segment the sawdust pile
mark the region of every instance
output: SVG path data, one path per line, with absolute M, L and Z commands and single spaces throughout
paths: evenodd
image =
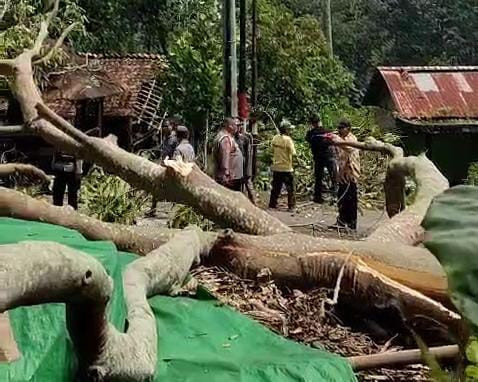
M 368 335 L 354 330 L 344 325 L 341 319 L 334 314 L 332 297 L 333 291 L 322 289 L 313 290 L 306 293 L 296 290 L 282 290 L 276 286 L 267 273 L 258 275 L 257 280 L 244 280 L 234 274 L 218 268 L 212 268 L 200 267 L 194 271 L 194 275 L 198 282 L 208 289 L 218 300 L 249 316 L 275 332 L 280 334 L 287 338 L 319 349 L 323 349 L 345 357 L 374 354 L 386 351 L 401 350 L 394 343 L 397 338 L 392 338 L 384 343 L 377 343 Z M 392 370 L 382 369 L 358 373 L 358 380 L 363 381 L 429 381 L 427 368 L 417 365 L 398 370 Z

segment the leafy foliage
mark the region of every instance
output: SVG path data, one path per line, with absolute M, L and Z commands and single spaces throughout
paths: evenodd
M 46 12 L 50 11 L 53 2 L 37 0 L 6 0 L 7 7 L 6 12 L 3 18 L 0 22 L 0 57 L 5 58 L 13 58 L 24 50 L 32 46 L 38 33 L 40 24 Z M 50 29 L 50 38 L 54 39 L 58 38 L 63 30 L 72 23 L 78 23 L 79 27 L 73 31 L 71 36 L 76 39 L 85 31 L 81 28 L 87 20 L 84 10 L 78 5 L 78 1 L 74 0 L 65 0 L 61 2 L 59 12 L 56 18 L 54 19 Z M 55 59 L 60 60 L 63 55 L 59 55 Z
M 101 169 L 95 167 L 84 180 L 81 189 L 80 195 L 87 214 L 106 222 L 111 222 L 127 224 L 133 224 L 138 217 L 142 215 L 149 200 L 149 196 L 143 192 L 135 189 L 118 177 L 107 174 Z
M 311 112 L 317 112 L 324 106 L 334 104 L 344 104 L 352 86 L 352 76 L 337 60 L 329 58 L 324 38 L 319 24 L 315 18 L 308 16 L 295 17 L 291 11 L 274 0 L 262 0 L 258 1 L 260 20 L 260 34 L 258 43 L 259 67 L 260 78 L 258 89 L 260 107 L 266 110 L 274 112 L 279 116 L 284 116 L 297 122 L 306 120 Z
M 478 163 L 473 163 L 469 166 L 467 180 L 467 184 L 475 186 L 478 186 Z
M 189 14 L 186 26 L 169 35 L 169 70 L 166 74 L 165 87 L 169 90 L 165 95 L 165 104 L 170 113 L 180 114 L 191 125 L 203 124 L 207 113 L 217 114 L 221 113 L 222 89 L 222 39 L 220 14 L 217 6 L 217 2 L 213 0 L 202 0 L 194 12 Z
M 377 65 L 411 65 L 444 64 L 448 65 L 465 64 L 473 65 L 477 63 L 478 9 L 473 1 L 465 0 L 452 1 L 441 0 L 335 0 L 332 3 L 332 16 L 334 43 L 334 52 L 357 77 L 362 88 L 366 83 L 367 75 L 371 68 Z M 281 0 L 297 15 L 310 14 L 319 19 L 323 18 L 325 0 L 310 2 L 303 0 Z
M 215 227 L 214 223 L 210 221 L 205 218 L 200 214 L 196 213 L 191 207 L 179 204 L 177 204 L 174 209 L 173 214 L 169 220 L 168 223 L 169 228 L 181 229 L 185 228 L 190 225 L 194 225 L 200 228 L 205 231 L 211 231 Z
M 458 310 L 468 322 L 473 335 L 478 335 L 478 200 L 478 188 L 470 186 L 459 186 L 449 190 L 435 199 L 428 212 L 422 224 L 428 235 L 425 245 L 438 259 L 446 272 L 452 301 Z M 469 364 L 465 370 L 467 381 L 478 381 L 478 342 L 473 336 L 469 341 L 466 351 L 466 356 Z M 467 339 L 457 337 L 463 342 Z

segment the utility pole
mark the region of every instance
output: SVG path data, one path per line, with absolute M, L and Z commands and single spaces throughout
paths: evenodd
M 257 60 L 257 0 L 252 0 L 252 63 L 251 61 L 252 69 L 251 94 L 251 101 L 253 110 L 255 110 L 257 106 L 257 79 L 258 75 Z
M 326 36 L 329 48 L 329 54 L 332 59 L 333 55 L 333 36 L 332 25 L 331 4 L 331 0 L 326 0 L 326 8 L 325 12 L 326 16 L 326 25 L 327 27 Z
M 245 94 L 247 91 L 246 79 L 247 63 L 246 49 L 247 35 L 247 29 L 246 25 L 247 15 L 246 0 L 240 0 L 240 37 L 239 60 L 239 80 L 238 89 L 240 94 Z
M 224 0 L 223 5 L 224 44 L 224 108 L 226 117 L 236 117 L 238 113 L 237 94 L 237 57 L 236 50 L 235 17 L 235 0 Z
M 254 179 L 257 174 L 257 158 L 258 154 L 257 149 L 259 141 L 258 130 L 258 125 L 256 120 L 258 115 L 257 110 L 257 82 L 258 76 L 257 53 L 257 30 L 258 32 L 257 23 L 257 0 L 252 0 L 252 57 L 251 64 L 252 68 L 251 89 L 251 104 L 255 117 L 251 124 L 251 131 L 253 139 L 252 168 L 252 173 Z

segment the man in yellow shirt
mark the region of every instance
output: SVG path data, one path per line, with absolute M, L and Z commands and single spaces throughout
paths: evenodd
M 289 131 L 292 126 L 288 121 L 284 121 L 280 124 L 279 131 L 280 133 L 275 136 L 272 141 L 273 157 L 273 163 L 271 168 L 273 173 L 272 187 L 269 208 L 277 208 L 278 199 L 280 195 L 283 185 L 285 184 L 288 195 L 288 207 L 291 212 L 294 209 L 295 205 L 293 169 L 293 158 L 296 154 L 295 147 L 293 141 L 289 135 Z

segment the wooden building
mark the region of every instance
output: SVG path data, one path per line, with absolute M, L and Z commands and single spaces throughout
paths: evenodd
M 166 67 L 161 56 L 148 54 L 112 55 L 103 55 L 84 53 L 73 57 L 68 67 L 58 69 L 47 75 L 46 84 L 42 92 L 43 98 L 47 106 L 81 130 L 97 136 L 106 136 L 111 133 L 117 135 L 119 145 L 126 149 L 132 149 L 135 138 L 139 139 L 152 130 L 160 127 L 164 114 L 161 108 L 161 87 L 157 79 L 159 73 Z M 48 172 L 54 149 L 40 138 L 23 132 L 22 128 L 23 121 L 19 107 L 8 89 L 4 88 L 0 93 L 0 155 L 4 157 L 3 161 L 25 160 L 35 164 Z M 22 157 L 18 159 L 18 152 Z
M 478 160 L 478 67 L 469 66 L 453 67 L 441 67 L 379 67 L 375 72 L 364 99 L 364 104 L 376 106 L 380 108 L 377 114 L 378 122 L 387 129 L 397 132 L 401 135 L 405 151 L 411 154 L 426 152 L 448 179 L 452 185 L 462 183 L 466 177 L 469 165 Z

